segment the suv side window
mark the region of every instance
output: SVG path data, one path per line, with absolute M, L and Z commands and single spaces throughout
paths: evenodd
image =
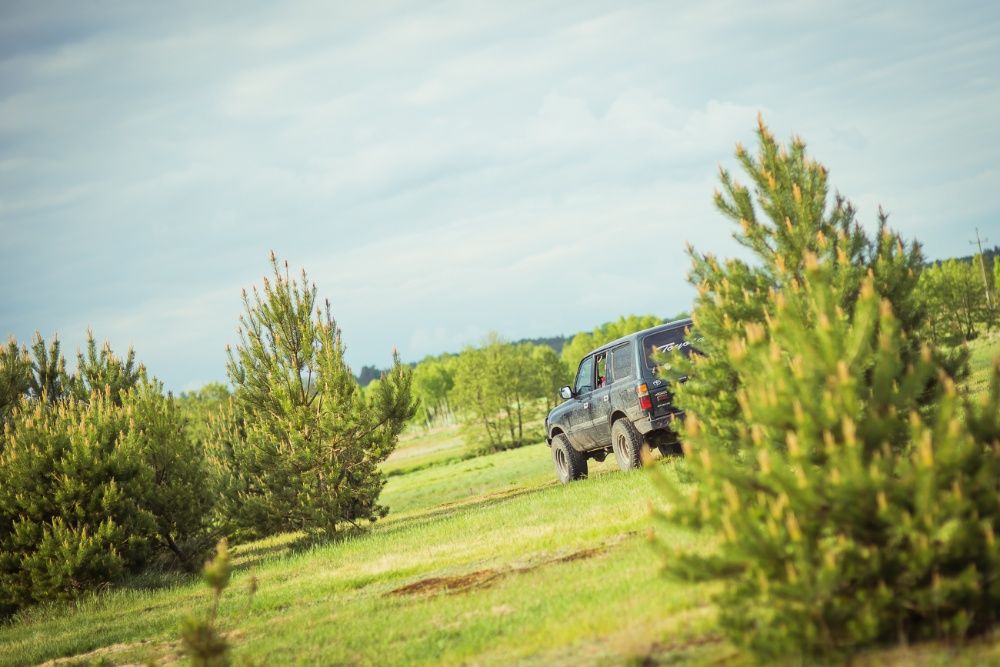
M 630 342 L 612 349 L 612 358 L 611 363 L 612 373 L 611 375 L 613 383 L 633 376 L 633 362 L 632 343 Z
M 580 365 L 575 384 L 575 394 L 590 393 L 593 389 L 593 379 L 594 357 L 589 355 Z

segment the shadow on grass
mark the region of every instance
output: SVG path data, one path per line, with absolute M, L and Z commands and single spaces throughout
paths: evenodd
M 322 548 L 367 535 L 370 531 L 368 526 L 359 526 L 349 525 L 333 535 L 300 533 L 288 533 L 241 544 L 233 548 L 233 567 L 235 572 L 250 570 L 266 562 L 294 556 L 307 552 L 315 548 Z
M 333 536 L 311 535 L 304 533 L 286 533 L 241 543 L 231 543 L 232 551 L 231 565 L 234 573 L 244 572 L 255 568 L 267 561 L 293 556 L 317 547 L 333 544 L 367 532 L 363 529 L 351 526 Z M 160 590 L 199 582 L 202 578 L 202 568 L 212 553 L 207 550 L 200 556 L 193 558 L 189 569 L 167 563 L 152 565 L 142 572 L 129 575 L 114 585 L 114 589 L 135 590 Z M 97 594 L 113 587 L 108 585 L 97 589 Z
M 180 570 L 168 570 L 152 569 L 128 576 L 115 587 L 126 590 L 160 590 L 188 584 L 200 580 L 201 576 L 200 572 Z M 103 589 L 97 588 L 98 593 Z

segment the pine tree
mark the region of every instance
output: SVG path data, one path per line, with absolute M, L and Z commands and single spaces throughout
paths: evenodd
M 38 400 L 22 401 L 5 426 L 0 451 L 0 615 L 32 602 L 76 596 L 79 592 L 144 567 L 160 551 L 169 551 L 186 563 L 205 542 L 206 523 L 215 497 L 203 451 L 185 439 L 179 411 L 157 382 L 145 382 L 115 399 L 110 388 L 91 394 L 85 402 L 72 397 L 56 402 Z
M 273 278 L 264 280 L 263 289 L 243 294 L 245 311 L 241 319 L 240 343 L 230 353 L 227 372 L 235 390 L 232 402 L 215 423 L 214 447 L 220 460 L 227 490 L 221 510 L 236 538 L 294 530 L 334 534 L 343 523 L 374 520 L 386 511 L 376 503 L 384 482 L 379 467 L 395 447 L 398 436 L 413 413 L 409 372 L 394 354 L 394 365 L 369 399 L 364 396 L 344 359 L 341 336 L 327 304 L 319 308 L 316 285 L 310 285 L 304 270 L 300 280 L 289 278 L 287 262 L 281 270 L 272 252 Z
M 16 339 L 10 337 L 5 347 L 0 348 L 0 429 L 7 422 L 11 412 L 18 403 L 29 391 L 32 375 L 31 360 L 26 350 L 17 343 Z
M 756 264 L 692 254 L 699 295 L 693 317 L 709 356 L 674 360 L 691 378 L 676 393 L 689 415 L 684 429 L 686 460 L 696 483 L 691 490 L 666 483 L 671 502 L 660 519 L 707 530 L 718 538 L 717 551 L 683 552 L 663 543 L 668 572 L 677 577 L 726 581 L 717 597 L 721 625 L 734 642 L 765 656 L 798 652 L 805 655 L 849 653 L 869 643 L 930 637 L 961 637 L 990 627 L 1000 606 L 1000 557 L 995 536 L 1000 527 L 1000 366 L 990 395 L 973 404 L 956 392 L 952 374 L 962 360 L 945 356 L 922 344 L 919 334 L 921 311 L 913 290 L 921 266 L 918 246 L 905 247 L 880 216 L 879 235 L 870 240 L 855 222 L 852 208 L 838 196 L 827 210 L 826 170 L 806 157 L 801 140 L 781 148 L 761 122 L 757 157 L 738 148 L 737 156 L 755 183 L 757 204 L 770 222 L 759 219 L 749 190 L 722 173 L 723 192 L 715 197 L 720 209 L 741 222 L 737 238 L 755 252 Z
M 35 332 L 30 351 L 19 345 L 12 336 L 8 341 L 7 347 L 0 350 L 0 425 L 6 422 L 11 411 L 21 398 L 41 399 L 45 397 L 48 401 L 59 401 L 67 395 L 70 379 L 65 370 L 65 359 L 61 353 L 58 337 L 54 337 L 48 346 L 39 333 Z
M 697 290 L 694 317 L 707 357 L 699 358 L 698 381 L 686 384 L 678 393 L 678 401 L 686 410 L 701 415 L 703 426 L 718 443 L 736 443 L 742 418 L 735 396 L 742 379 L 733 372 L 727 347 L 731 337 L 741 334 L 748 323 L 763 324 L 772 313 L 775 293 L 803 277 L 805 256 L 814 254 L 820 262 L 832 266 L 831 284 L 843 309 L 850 310 L 858 297 L 864 277 L 871 273 L 876 290 L 892 303 L 909 342 L 901 352 L 907 362 L 919 355 L 919 338 L 914 334 L 923 326 L 926 315 L 915 288 L 923 262 L 918 243 L 905 244 L 888 226 L 886 213 L 879 211 L 877 235 L 870 239 L 856 219 L 855 208 L 841 195 L 830 196 L 827 169 L 807 156 L 804 142 L 795 136 L 788 147 L 779 144 L 760 118 L 757 133 L 760 146 L 755 156 L 738 144 L 735 156 L 753 183 L 754 191 L 735 180 L 727 170 L 720 170 L 721 191 L 715 192 L 715 204 L 720 211 L 739 226 L 732 236 L 753 253 L 754 262 L 732 259 L 721 261 L 711 254 L 699 254 L 691 247 L 692 268 L 689 279 Z M 948 355 L 936 350 L 935 355 L 951 377 L 962 377 L 967 359 L 961 350 Z M 682 359 L 675 365 L 683 369 L 692 362 Z
M 226 384 L 219 382 L 211 382 L 196 390 L 181 393 L 177 398 L 177 403 L 184 420 L 186 437 L 193 442 L 203 447 L 209 446 L 211 435 L 211 421 L 224 407 L 228 402 L 231 396 L 230 390 Z
M 112 399 L 120 404 L 123 394 L 146 379 L 146 371 L 144 366 L 136 362 L 134 351 L 130 346 L 124 359 L 117 356 L 112 350 L 109 342 L 105 341 L 99 351 L 92 332 L 88 329 L 87 334 L 86 353 L 77 351 L 77 368 L 69 381 L 73 393 L 78 399 L 85 400 L 95 390 L 101 392 L 109 388 Z
M 959 396 L 951 379 L 944 377 L 931 411 L 922 407 L 928 379 L 941 370 L 927 349 L 911 363 L 901 361 L 907 344 L 891 305 L 866 281 L 852 312 L 843 312 L 830 285 L 830 268 L 817 265 L 803 280 L 775 295 L 775 310 L 765 325 L 749 324 L 743 335 L 730 339 L 734 369 L 744 381 L 735 398 L 746 421 L 736 444 L 742 458 L 713 442 L 696 414 L 688 418 L 685 445 L 697 483 L 690 496 L 672 488 L 674 504 L 665 520 L 716 532 L 721 543 L 711 555 L 679 552 L 664 544 L 671 573 L 689 579 L 725 579 L 728 583 L 717 598 L 721 625 L 734 641 L 764 656 L 787 653 L 835 655 L 875 642 L 929 638 L 958 638 L 990 628 L 1000 608 L 1000 549 L 994 537 L 1000 528 L 1000 369 L 996 368 L 993 393 L 973 403 Z
M 145 369 L 135 361 L 134 351 L 130 348 L 125 360 L 120 359 L 112 350 L 109 343 L 105 342 L 99 352 L 92 332 L 88 330 L 86 355 L 78 351 L 78 367 L 73 374 L 68 373 L 58 336 L 54 336 L 49 344 L 36 330 L 29 349 L 19 346 L 12 336 L 6 347 L 0 350 L 0 424 L 21 397 L 57 402 L 73 396 L 82 401 L 87 401 L 92 391 L 102 392 L 109 387 L 115 400 L 120 404 L 122 394 L 145 379 Z
M 456 408 L 472 436 L 484 440 L 486 449 L 496 451 L 518 447 L 541 437 L 542 433 L 532 434 L 528 432 L 529 424 L 538 422 L 540 404 L 538 400 L 555 393 L 555 379 L 562 376 L 563 370 L 553 350 L 529 343 L 511 344 L 492 332 L 481 347 L 465 349 L 456 359 L 453 395 Z
M 45 397 L 49 400 L 56 401 L 65 397 L 68 390 L 69 378 L 66 371 L 64 358 L 60 350 L 60 344 L 57 336 L 53 336 L 51 343 L 47 347 L 40 333 L 36 332 L 33 339 L 31 348 L 33 373 L 29 383 L 29 392 L 35 399 Z
M 203 579 L 212 591 L 212 606 L 208 617 L 204 620 L 192 615 L 185 618 L 181 626 L 181 642 L 185 652 L 189 656 L 194 667 L 226 667 L 231 664 L 229 654 L 230 646 L 224 635 L 219 632 L 217 625 L 218 608 L 223 593 L 230 583 L 232 571 L 227 542 L 224 538 L 216 546 L 216 556 L 205 564 L 203 570 Z

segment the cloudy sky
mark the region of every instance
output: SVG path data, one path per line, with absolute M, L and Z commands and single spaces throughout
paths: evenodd
M 725 255 L 736 253 L 728 225 L 711 207 L 718 164 L 731 165 L 734 142 L 750 143 L 758 110 L 781 138 L 798 132 L 869 223 L 880 201 L 904 236 L 921 239 L 930 258 L 968 253 L 975 228 L 1000 243 L 1000 6 L 996 3 L 837 2 L 372 2 L 208 3 L 4 2 L 0 6 L 0 335 L 58 334 L 72 353 L 88 326 L 118 349 L 132 344 L 148 367 L 176 391 L 224 378 L 225 344 L 234 341 L 242 288 L 261 281 L 269 249 L 310 272 L 344 330 L 351 366 L 387 364 L 394 344 L 406 360 L 463 347 L 493 329 L 512 339 L 575 332 L 627 313 L 671 314 L 689 306 L 684 242 Z

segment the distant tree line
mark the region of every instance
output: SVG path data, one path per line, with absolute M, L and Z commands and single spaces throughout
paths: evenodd
M 412 373 L 412 389 L 415 402 L 414 422 L 427 428 L 459 422 L 465 426 L 467 436 L 487 451 L 495 451 L 519 446 L 540 439 L 539 418 L 557 401 L 558 390 L 565 379 L 564 369 L 554 350 L 546 345 L 507 342 L 495 334 L 490 334 L 481 345 L 468 347 L 457 355 L 449 353 L 428 357 L 415 364 Z M 380 379 L 371 383 L 365 391 L 377 391 L 384 380 Z
M 969 262 L 978 261 L 979 253 L 943 259 L 929 260 L 925 263 L 925 267 L 938 265 L 950 259 L 956 260 L 960 262 Z M 990 265 L 1000 254 L 1000 245 L 996 245 L 992 248 L 987 247 L 983 250 L 982 255 Z
M 956 344 L 976 338 L 981 332 L 995 329 L 1000 321 L 1000 294 L 996 288 L 1000 283 L 1000 263 L 997 259 L 997 248 L 970 257 L 937 261 L 929 264 L 921 271 L 917 289 L 917 298 L 923 303 L 926 314 L 925 330 L 929 338 L 938 344 Z
M 533 338 L 526 338 L 513 341 L 514 345 L 525 343 L 537 346 L 546 346 L 551 348 L 557 355 L 561 353 L 566 344 L 572 339 L 572 336 L 567 336 L 557 336 Z M 372 382 L 378 379 L 388 369 L 382 369 L 372 365 L 364 365 L 356 376 L 357 381 L 362 388 L 366 387 Z M 410 362 L 409 366 L 414 369 L 419 362 Z M 445 353 L 440 356 L 449 356 L 453 353 Z

